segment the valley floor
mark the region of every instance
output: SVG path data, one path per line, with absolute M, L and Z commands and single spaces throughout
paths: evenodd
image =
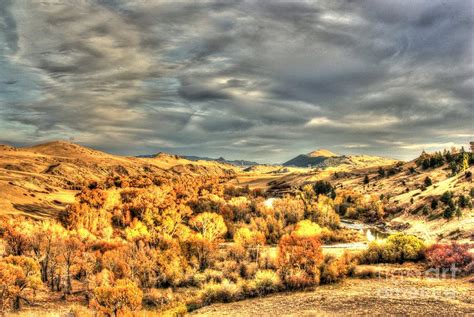
M 192 315 L 201 316 L 339 316 L 356 315 L 385 316 L 389 315 L 432 316 L 474 316 L 474 285 L 464 280 L 439 279 L 399 278 L 353 279 L 348 279 L 338 284 L 320 286 L 313 291 L 293 293 L 286 293 L 226 304 L 215 304 L 196 311 Z

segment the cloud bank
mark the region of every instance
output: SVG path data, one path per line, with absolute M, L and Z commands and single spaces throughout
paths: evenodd
M 259 1 L 195 2 L 102 0 L 45 1 L 5 0 L 0 3 L 0 141 L 20 145 L 55 139 L 68 139 L 114 153 L 131 155 L 164 151 L 183 154 L 249 159 L 265 162 L 280 162 L 322 146 L 341 153 L 370 153 L 408 159 L 415 156 L 425 147 L 430 150 L 466 143 L 473 138 L 474 109 L 473 102 L 473 3 L 469 1 L 343 1 L 287 2 Z

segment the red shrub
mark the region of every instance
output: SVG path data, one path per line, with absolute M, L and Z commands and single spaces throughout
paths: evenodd
M 428 263 L 431 267 L 437 268 L 450 269 L 453 265 L 465 273 L 472 273 L 473 265 L 473 255 L 469 252 L 470 244 L 459 244 L 455 242 L 450 243 L 452 244 L 435 244 L 428 248 L 425 252 L 425 256 Z

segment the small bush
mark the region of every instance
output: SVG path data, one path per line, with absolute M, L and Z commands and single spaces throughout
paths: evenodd
M 455 208 L 451 206 L 447 206 L 443 212 L 443 217 L 446 219 L 452 219 L 456 211 L 456 209 Z
M 453 194 L 451 193 L 453 192 L 447 191 L 443 193 L 440 199 L 444 204 L 448 204 L 452 199 Z
M 461 208 L 468 208 L 466 207 L 472 208 L 472 205 L 471 200 L 468 196 L 460 195 L 458 201 L 458 206 Z
M 325 284 L 334 283 L 346 277 L 348 272 L 348 267 L 346 263 L 335 258 L 330 257 L 326 258 L 320 269 L 321 273 L 320 283 Z
M 242 263 L 240 267 L 240 276 L 245 279 L 252 279 L 255 275 L 258 269 L 258 264 L 253 262 L 251 263 Z
M 320 281 L 320 273 L 319 269 L 314 270 L 310 276 L 306 271 L 296 268 L 295 268 L 288 274 L 284 276 L 284 283 L 287 288 L 291 290 L 303 289 L 309 287 L 319 285 Z
M 203 272 L 203 273 L 205 277 L 205 282 L 213 282 L 220 283 L 223 279 L 223 272 L 217 270 L 207 269 Z
M 424 206 L 423 207 L 422 211 L 423 215 L 427 216 L 425 215 L 429 215 L 430 211 L 430 208 L 426 205 Z
M 255 275 L 254 281 L 255 283 L 255 288 L 258 295 L 262 295 L 270 293 L 277 291 L 281 288 L 281 281 L 277 273 L 271 270 L 259 270 Z
M 228 280 L 224 280 L 222 283 L 210 283 L 204 286 L 202 290 L 201 295 L 202 300 L 205 304 L 209 304 L 217 302 L 225 302 L 223 303 L 230 302 L 236 300 L 240 297 L 242 291 L 240 286 L 234 283 L 229 282 Z
M 174 296 L 173 291 L 170 289 L 161 289 L 151 288 L 143 297 L 143 304 L 147 306 L 154 307 L 162 307 L 169 304 L 175 299 Z
M 369 244 L 369 245 L 366 251 L 361 254 L 361 262 L 364 263 L 379 263 L 384 262 L 383 251 L 384 253 L 384 245 L 375 241 L 374 241 Z
M 228 253 L 230 258 L 236 261 L 243 261 L 246 255 L 246 250 L 242 245 L 236 244 L 232 246 L 231 246 Z
M 207 284 L 212 282 L 216 283 L 220 283 L 224 278 L 224 273 L 217 270 L 207 269 L 203 271 L 204 272 L 194 274 L 190 283 L 190 285 L 191 285 L 199 287 L 205 284 Z
M 259 258 L 258 264 L 259 268 L 265 269 L 269 269 L 276 270 L 277 268 L 277 262 L 276 255 L 272 253 L 267 250 L 266 252 L 262 252 Z
M 224 278 L 228 279 L 228 280 L 236 282 L 240 277 L 240 266 L 241 264 L 236 261 L 232 260 L 227 260 L 222 262 L 222 270 Z

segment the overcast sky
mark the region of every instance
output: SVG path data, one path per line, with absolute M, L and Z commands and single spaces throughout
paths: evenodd
M 65 139 L 117 154 L 132 155 L 165 151 L 180 154 L 249 159 L 261 162 L 281 162 L 317 148 L 326 148 L 341 154 L 362 153 L 409 159 L 419 154 L 423 148 L 429 151 L 464 144 L 473 139 L 474 112 L 473 99 L 473 0 L 346 1 L 226 1 L 198 3 L 192 1 L 106 0 L 0 0 L 0 143 L 23 145 L 57 139 Z

